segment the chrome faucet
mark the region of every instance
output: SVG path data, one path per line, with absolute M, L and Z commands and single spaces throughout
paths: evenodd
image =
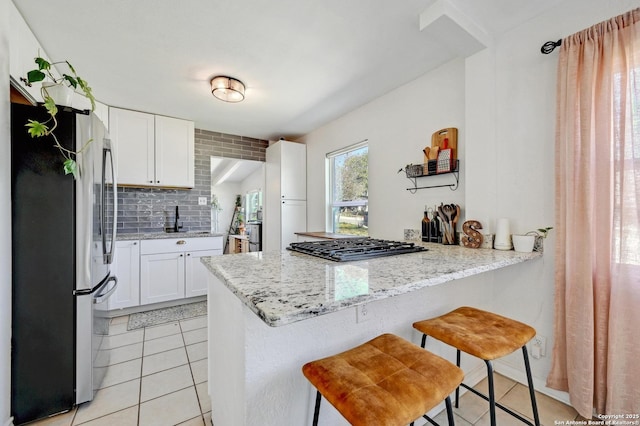
M 175 216 L 174 231 L 175 232 L 179 232 L 179 230 L 183 227 L 178 225 L 179 213 L 179 206 L 176 206 Z

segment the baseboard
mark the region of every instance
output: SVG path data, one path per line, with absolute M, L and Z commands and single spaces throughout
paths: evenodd
M 499 360 L 494 362 L 494 370 L 498 373 L 517 382 L 527 386 L 527 380 L 525 370 L 516 368 L 507 363 Z M 571 406 L 568 393 L 548 388 L 543 380 L 533 377 L 534 387 L 536 391 L 559 401 L 567 405 Z

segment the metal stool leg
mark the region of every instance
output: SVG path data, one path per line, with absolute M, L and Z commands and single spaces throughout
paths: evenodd
M 455 407 L 459 409 L 459 399 L 460 387 L 458 386 L 455 391 Z M 456 354 L 456 366 L 460 368 L 461 360 L 461 352 L 458 348 Z
M 495 398 L 495 394 L 493 373 L 493 369 L 491 361 L 485 360 L 487 366 L 489 395 L 490 414 L 490 418 L 491 426 L 496 426 Z
M 537 406 L 534 387 L 527 350 L 526 346 L 525 344 L 522 348 L 523 355 L 528 384 L 531 401 L 532 409 L 534 417 L 534 421 L 536 426 L 540 426 L 540 423 Z
M 451 401 L 449 396 L 445 400 L 446 407 L 447 413 L 447 417 L 449 426 L 455 426 L 455 424 L 452 406 Z
M 313 426 L 317 426 L 318 424 L 319 414 L 321 399 L 321 395 L 319 391 L 317 391 L 316 400 L 315 405 L 313 422 Z

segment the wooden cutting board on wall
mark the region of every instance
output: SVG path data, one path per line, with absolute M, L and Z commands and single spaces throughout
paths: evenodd
M 438 147 L 440 150 L 445 149 L 445 138 L 447 147 L 451 149 L 451 160 L 457 160 L 457 128 L 446 128 L 437 131 L 433 133 L 431 143 L 431 147 Z

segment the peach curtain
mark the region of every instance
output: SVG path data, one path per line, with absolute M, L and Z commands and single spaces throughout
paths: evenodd
M 556 249 L 555 340 L 551 371 L 547 380 L 548 387 L 569 392 L 571 403 L 582 416 L 589 418 L 594 414 L 640 414 L 640 9 L 636 9 L 563 39 L 559 57 L 557 91 L 556 154 Z

